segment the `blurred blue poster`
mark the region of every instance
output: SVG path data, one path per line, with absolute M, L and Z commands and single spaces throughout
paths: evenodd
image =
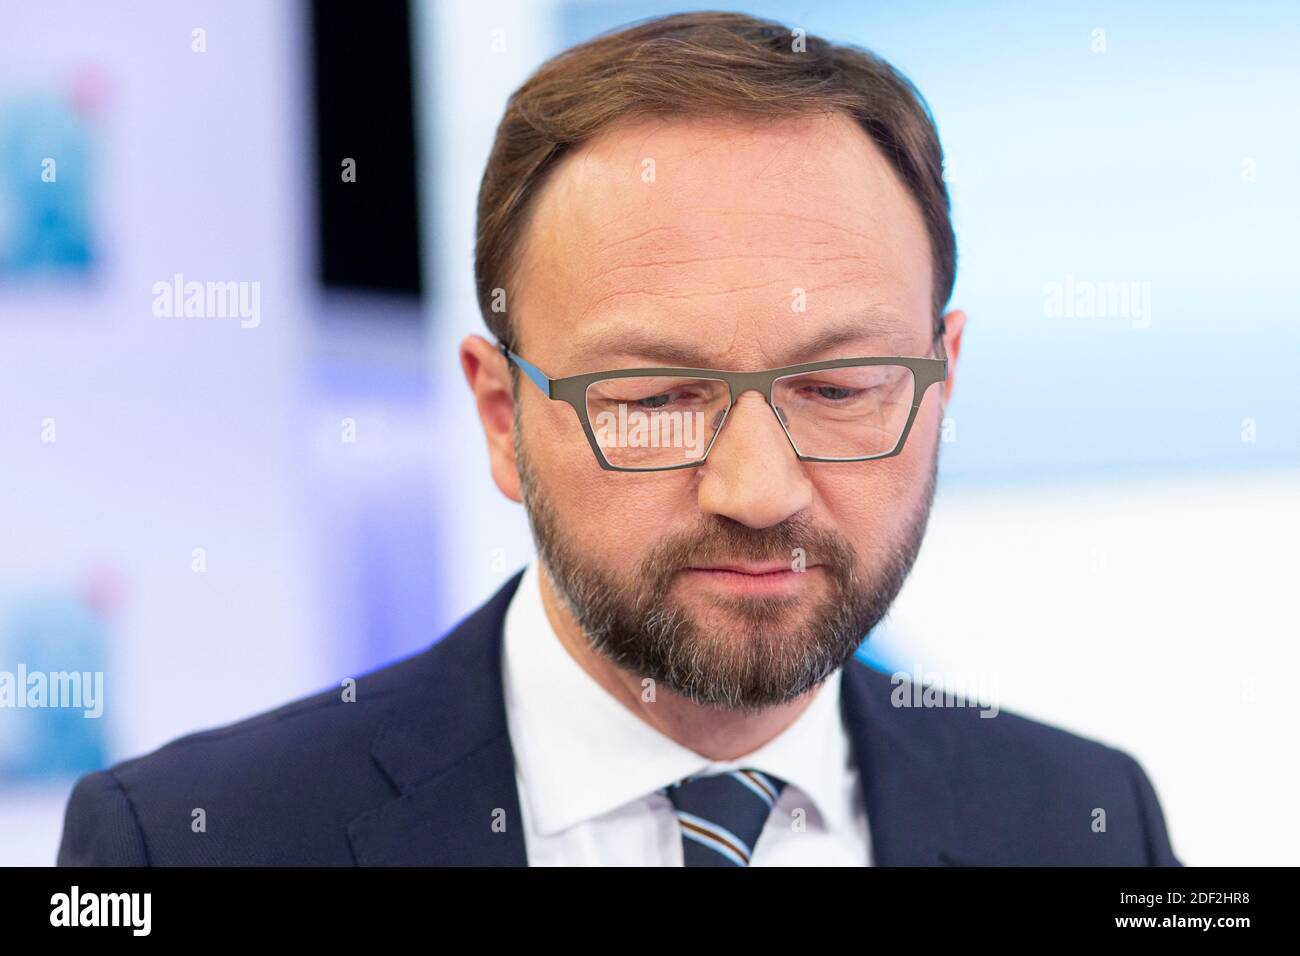
M 83 772 L 105 766 L 108 760 L 105 709 L 107 687 L 105 662 L 108 614 L 118 589 L 115 575 L 103 571 L 81 587 L 43 586 L 35 590 L 0 594 L 0 783 L 39 779 Z
M 82 81 L 72 94 L 32 94 L 8 97 L 0 90 L 0 280 L 51 275 L 65 278 L 70 274 L 87 273 L 94 266 L 96 255 L 92 208 L 94 131 L 90 121 L 97 95 L 95 84 Z

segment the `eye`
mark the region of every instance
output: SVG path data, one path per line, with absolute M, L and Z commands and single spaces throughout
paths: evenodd
M 854 397 L 864 390 L 828 385 L 821 386 L 815 386 L 811 388 L 817 397 L 832 401 L 842 401 L 845 399 Z
M 628 402 L 638 408 L 648 410 L 655 410 L 673 406 L 704 402 L 710 400 L 707 391 L 687 385 L 669 389 L 641 398 L 629 398 Z

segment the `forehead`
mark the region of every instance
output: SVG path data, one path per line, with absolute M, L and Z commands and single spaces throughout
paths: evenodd
M 574 365 L 641 354 L 618 351 L 618 343 L 657 338 L 694 347 L 701 364 L 717 367 L 789 364 L 821 357 L 796 354 L 801 344 L 863 315 L 863 345 L 925 347 L 930 327 L 930 252 L 920 209 L 870 138 L 847 116 L 819 114 L 754 122 L 725 118 L 661 118 L 619 123 L 563 158 L 536 198 L 521 248 L 512 315 L 521 340 L 539 361 Z

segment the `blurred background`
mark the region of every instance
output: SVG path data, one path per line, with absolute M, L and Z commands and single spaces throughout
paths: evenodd
M 62 671 L 102 674 L 102 691 L 83 709 L 0 706 L 0 864 L 52 864 L 67 796 L 77 774 L 150 750 L 182 734 L 245 717 L 426 647 L 524 564 L 533 553 L 523 512 L 495 491 L 455 345 L 482 328 L 473 293 L 472 252 L 477 185 L 506 97 L 542 60 L 578 40 L 643 17 L 691 8 L 660 2 L 229 2 L 0 2 L 0 676 Z M 924 549 L 902 596 L 862 652 L 878 667 L 979 690 L 1000 705 L 1132 752 L 1154 780 L 1179 858 L 1189 864 L 1295 864 L 1300 843 L 1292 800 L 1299 782 L 1290 692 L 1300 659 L 1295 598 L 1300 561 L 1300 317 L 1295 294 L 1300 194 L 1300 8 L 1293 3 L 827 2 L 712 3 L 874 49 L 909 76 L 929 101 L 944 144 L 960 255 L 954 305 L 969 312 L 955 397 L 945 424 L 940 484 Z M 187 316 L 188 282 L 235 284 L 239 311 Z

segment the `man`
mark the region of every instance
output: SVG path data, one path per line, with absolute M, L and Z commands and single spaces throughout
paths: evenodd
M 955 246 L 936 130 L 913 87 L 876 57 L 741 15 L 706 13 L 667 17 L 591 41 L 548 62 L 510 100 L 480 189 L 477 277 L 481 309 L 496 342 L 470 335 L 459 356 L 481 418 L 496 486 L 526 507 L 540 557 L 434 647 L 361 678 L 352 703 L 333 690 L 228 727 L 193 735 L 79 781 L 69 804 L 60 863 L 128 864 L 1177 865 L 1153 788 L 1138 763 L 1122 752 L 1004 712 L 985 720 L 976 709 L 900 707 L 893 682 L 853 656 L 899 592 L 921 546 L 934 490 L 943 407 L 951 398 L 965 315 L 945 309 L 955 276 Z

